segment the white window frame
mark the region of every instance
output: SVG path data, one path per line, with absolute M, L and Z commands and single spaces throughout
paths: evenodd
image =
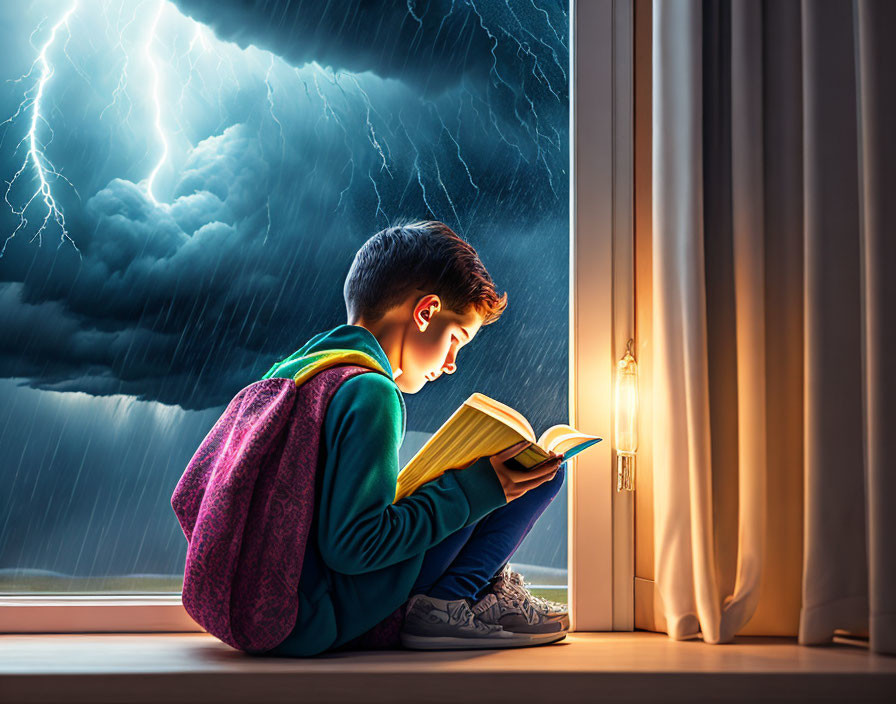
M 572 424 L 602 436 L 604 441 L 571 462 L 568 477 L 568 541 L 569 597 L 573 630 L 583 631 L 633 630 L 633 495 L 616 492 L 612 430 L 613 362 L 623 353 L 627 339 L 634 336 L 633 213 L 633 0 L 570 0 L 570 194 L 569 411 Z M 203 632 L 184 610 L 180 595 L 96 595 L 15 595 L 0 597 L 0 633 L 131 632 Z
M 573 0 L 570 26 L 572 79 L 570 97 L 571 188 L 570 193 L 570 343 L 569 347 L 570 417 L 574 426 L 603 436 L 605 441 L 573 460 L 569 480 L 569 597 L 573 630 L 581 631 L 633 630 L 634 538 L 632 493 L 616 493 L 615 460 L 613 449 L 613 374 L 615 361 L 623 355 L 627 339 L 634 337 L 633 114 L 633 0 Z

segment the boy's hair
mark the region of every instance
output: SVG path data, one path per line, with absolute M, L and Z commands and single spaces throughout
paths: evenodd
M 344 296 L 349 321 L 360 317 L 369 322 L 376 322 L 390 309 L 399 304 L 415 289 L 437 294 L 445 307 L 458 314 L 466 314 L 472 305 L 483 317 L 483 326 L 495 322 L 507 306 L 507 292 L 499 297 L 492 280 L 473 247 L 440 221 L 399 222 L 376 233 L 365 242 L 356 254 L 344 284 Z

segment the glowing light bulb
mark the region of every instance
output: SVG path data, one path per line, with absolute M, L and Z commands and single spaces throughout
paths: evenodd
M 638 444 L 638 374 L 637 363 L 631 351 L 633 340 L 629 339 L 626 352 L 616 365 L 615 390 L 615 439 L 617 459 L 617 491 L 632 491 L 635 460 Z

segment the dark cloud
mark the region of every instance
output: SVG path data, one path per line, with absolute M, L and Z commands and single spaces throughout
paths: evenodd
M 322 65 L 354 72 L 371 71 L 382 77 L 400 79 L 430 97 L 468 77 L 473 85 L 489 79 L 495 64 L 494 81 L 507 72 L 507 81 L 517 87 L 520 75 L 513 67 L 529 70 L 523 57 L 528 52 L 541 57 L 544 70 L 560 87 L 563 83 L 560 68 L 565 69 L 565 29 L 567 21 L 564 4 L 551 0 L 507 0 L 503 3 L 486 0 L 386 0 L 357 0 L 350 2 L 287 2 L 200 0 L 176 0 L 177 5 L 188 15 L 212 28 L 219 37 L 245 47 L 251 44 L 272 51 L 296 66 L 313 60 Z
M 257 177 L 267 171 L 257 134 L 240 124 L 202 142 L 189 155 L 169 208 L 150 203 L 144 190 L 128 180 L 115 179 L 86 202 L 84 211 L 98 233 L 84 244 L 84 259 L 75 273 L 66 301 L 41 301 L 36 283 L 8 283 L 0 289 L 0 325 L 5 333 L 0 344 L 10 375 L 36 376 L 31 385 L 36 388 L 104 394 L 125 393 L 191 408 L 203 408 L 220 401 L 235 386 L 244 386 L 256 359 L 247 346 L 250 337 L 235 334 L 250 314 L 253 302 L 268 297 L 277 284 L 273 263 L 287 255 L 287 241 L 264 241 L 267 194 L 266 179 Z

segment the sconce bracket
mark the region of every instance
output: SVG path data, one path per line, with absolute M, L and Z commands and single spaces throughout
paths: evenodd
M 632 491 L 634 486 L 635 455 L 624 453 L 617 453 L 617 484 L 616 488 L 617 492 L 626 491 Z

